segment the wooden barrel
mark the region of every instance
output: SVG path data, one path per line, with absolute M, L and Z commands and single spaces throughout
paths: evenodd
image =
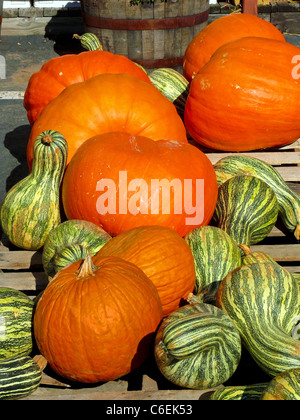
M 81 0 L 82 14 L 85 26 L 85 32 L 91 32 L 97 35 L 101 42 L 104 50 L 124 55 L 146 68 L 173 67 L 181 66 L 186 48 L 195 35 L 207 25 L 209 10 L 209 0 L 168 0 L 164 2 L 157 0 L 152 3 L 145 3 L 132 6 L 130 0 Z

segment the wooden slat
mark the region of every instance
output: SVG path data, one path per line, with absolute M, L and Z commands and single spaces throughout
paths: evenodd
M 42 256 L 40 252 L 34 251 L 8 251 L 10 250 L 3 251 L 1 248 L 0 255 L 0 269 L 8 269 L 13 270 L 28 269 L 33 267 L 42 265 Z
M 43 290 L 47 286 L 48 282 L 47 275 L 43 272 L 9 272 L 5 273 L 1 272 L 0 275 L 0 287 L 8 287 L 20 290 L 28 290 L 26 291 L 33 290 Z
M 274 166 L 289 164 L 300 164 L 300 151 L 287 151 L 285 152 L 258 152 L 236 153 L 207 153 L 207 156 L 213 164 L 214 164 L 221 159 L 228 156 L 234 156 L 245 155 L 250 157 L 259 159 L 271 165 L 276 165 Z
M 271 245 L 255 245 L 251 246 L 251 250 L 254 251 L 260 251 L 264 252 L 268 254 L 274 259 L 277 261 L 299 261 L 299 266 L 300 264 L 300 244 L 287 244 L 289 245 L 284 244 L 284 245 L 273 244 Z

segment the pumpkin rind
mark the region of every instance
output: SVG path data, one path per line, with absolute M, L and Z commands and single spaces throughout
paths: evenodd
M 217 306 L 224 310 L 232 319 L 240 332 L 243 344 L 256 362 L 269 376 L 276 376 L 280 373 L 290 369 L 299 367 L 300 359 L 300 341 L 292 337 L 295 321 L 300 312 L 300 292 L 296 281 L 290 273 L 273 263 L 258 263 L 242 266 L 228 274 L 222 281 L 218 289 L 216 302 Z
M 58 225 L 61 221 L 60 196 L 60 186 L 66 165 L 68 149 L 65 138 L 58 132 L 51 130 L 47 130 L 37 136 L 34 144 L 32 172 L 26 177 L 13 186 L 6 195 L 1 208 L 1 221 L 2 229 L 12 243 L 18 247 L 30 250 L 37 250 L 42 247 L 50 231 Z
M 257 16 L 243 13 L 232 13 L 228 15 L 220 17 L 212 22 L 204 28 L 195 36 L 187 47 L 184 55 L 183 68 L 183 73 L 190 83 L 197 73 L 209 60 L 215 51 L 222 45 L 235 39 L 252 36 L 276 39 L 285 42 L 284 36 L 276 26 L 265 20 Z
M 175 105 L 169 100 L 150 83 L 144 82 L 129 74 L 111 74 L 107 73 L 98 75 L 80 83 L 69 86 L 47 105 L 33 126 L 27 148 L 27 158 L 29 167 L 31 169 L 33 141 L 37 134 L 44 130 L 51 129 L 59 130 L 65 137 L 68 144 L 68 164 L 78 147 L 90 138 L 100 134 L 115 131 L 127 132 L 134 136 L 138 135 L 148 137 L 154 140 L 169 139 L 187 143 L 186 130 L 182 121 L 177 112 Z
M 242 175 L 254 176 L 266 182 L 273 190 L 275 192 L 279 208 L 279 216 L 288 230 L 294 233 L 296 239 L 300 239 L 300 197 L 290 188 L 276 169 L 267 163 L 259 159 L 243 155 L 233 155 L 220 159 L 214 166 L 214 168 L 217 176 L 218 186 L 233 176 Z
M 158 330 L 155 341 L 155 360 L 162 374 L 173 383 L 182 387 L 198 389 L 203 389 L 217 386 L 230 378 L 235 371 L 239 363 L 241 354 L 241 341 L 239 333 L 233 322 L 226 313 L 212 305 L 202 303 L 187 305 L 171 313 L 168 317 L 164 319 Z
M 210 397 L 210 400 L 259 400 L 268 383 L 259 383 L 255 384 L 240 386 L 226 386 L 214 391 Z
M 19 355 L 28 355 L 32 352 L 33 344 L 32 323 L 34 303 L 30 298 L 21 291 L 11 288 L 1 287 L 0 290 L 0 342 L 0 362 L 4 359 Z
M 42 377 L 42 371 L 36 361 L 32 358 L 28 356 L 23 356 L 17 355 L 0 361 L 0 400 L 13 400 L 28 396 L 36 390 L 40 384 Z
M 294 57 L 300 54 L 300 48 L 286 42 L 256 37 L 240 38 L 240 39 L 226 43 L 217 50 L 206 65 L 202 67 L 192 81 L 185 109 L 184 121 L 187 130 L 193 139 L 201 145 L 211 149 L 238 152 L 282 146 L 296 141 L 300 135 L 300 122 L 298 116 L 298 107 L 300 91 L 300 84 L 295 73 Z
M 46 288 L 38 302 L 34 317 L 34 331 L 37 344 L 41 353 L 55 372 L 72 380 L 87 383 L 114 380 L 130 372 L 140 366 L 150 354 L 153 343 L 154 335 L 162 316 L 161 303 L 156 288 L 143 272 L 133 264 L 116 257 L 100 258 L 98 254 L 83 261 L 75 262 L 60 270 Z
M 236 243 L 249 246 L 257 243 L 263 240 L 270 232 L 276 223 L 278 215 L 278 205 L 275 193 L 267 184 L 258 178 L 250 176 L 241 175 L 229 179 L 219 187 L 219 192 L 218 199 L 213 219 L 217 226 L 229 234 Z
M 294 368 L 281 373 L 272 379 L 265 389 L 262 393 L 260 400 L 300 400 L 300 368 Z
M 71 263 L 85 258 L 90 254 L 95 255 L 106 242 L 111 239 L 111 236 L 100 227 L 90 222 L 83 220 L 67 220 L 60 224 L 50 232 L 44 244 L 42 256 L 43 268 L 47 275 L 51 278 L 62 268 Z
M 224 277 L 231 271 L 241 265 L 241 253 L 235 241 L 223 230 L 217 227 L 211 226 L 202 226 L 191 231 L 185 236 L 185 240 L 191 249 L 194 257 L 196 273 L 196 280 L 194 293 L 202 296 L 205 303 L 213 303 L 218 286 Z M 212 302 L 208 302 L 206 296 L 207 292 Z
M 143 226 L 132 229 L 114 237 L 101 248 L 97 255 L 102 257 L 113 256 L 124 259 L 138 266 L 148 277 L 153 283 L 157 289 L 161 300 L 164 316 L 169 315 L 172 311 L 176 310 L 193 290 L 195 283 L 195 267 L 192 253 L 186 242 L 173 229 L 161 226 Z

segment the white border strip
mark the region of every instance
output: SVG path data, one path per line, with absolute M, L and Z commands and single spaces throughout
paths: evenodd
M 3 99 L 10 100 L 23 99 L 24 97 L 24 91 L 0 91 L 0 100 Z

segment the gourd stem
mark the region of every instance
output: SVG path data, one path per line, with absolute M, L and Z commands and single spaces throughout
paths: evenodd
M 298 241 L 299 239 L 300 241 L 300 225 L 297 225 L 295 231 L 294 230 L 294 235 Z
M 53 141 L 53 139 L 51 135 L 49 134 L 45 134 L 42 138 L 42 140 L 41 138 L 43 144 L 48 145 L 46 144 L 51 144 Z
M 84 277 L 93 276 L 95 271 L 99 270 L 98 269 L 98 267 L 97 267 L 93 264 L 91 255 L 90 253 L 82 263 L 78 271 L 77 276 L 79 279 Z
M 41 371 L 45 371 L 43 370 L 45 369 L 47 365 L 47 361 L 45 357 L 39 354 L 39 355 L 34 356 L 33 359 L 38 365 Z
M 242 250 L 245 255 L 247 255 L 251 254 L 251 250 L 250 247 L 244 244 L 238 244 L 238 247 Z

